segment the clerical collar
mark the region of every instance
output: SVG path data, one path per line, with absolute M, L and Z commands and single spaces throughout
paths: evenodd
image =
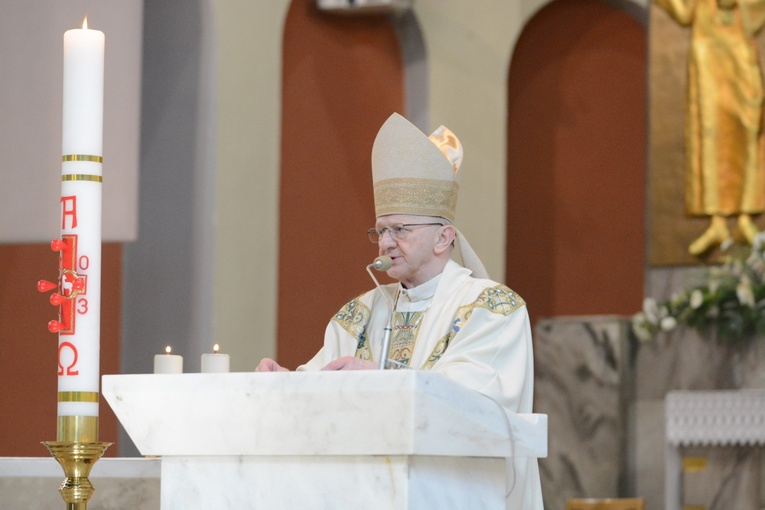
M 440 274 L 428 281 L 416 287 L 410 288 L 408 289 L 399 284 L 400 288 L 399 299 L 403 301 L 416 302 L 431 299 L 434 295 L 441 277 L 443 273 Z

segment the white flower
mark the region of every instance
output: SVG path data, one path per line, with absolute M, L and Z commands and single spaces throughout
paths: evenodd
M 720 250 L 725 251 L 726 251 L 733 245 L 735 241 L 732 237 L 727 237 L 720 245 Z
M 703 303 L 704 298 L 702 293 L 700 289 L 696 289 L 692 291 L 690 298 L 690 305 L 692 309 L 698 309 Z
M 754 295 L 749 278 L 744 276 L 737 285 L 736 290 L 736 294 L 739 301 L 742 305 L 752 307 L 752 309 L 755 305 Z
M 643 312 L 646 322 L 654 325 L 658 325 L 659 321 L 659 311 L 657 303 L 655 299 L 648 297 L 644 299 L 643 306 Z
M 653 338 L 651 331 L 645 327 L 636 327 L 632 329 L 638 340 L 645 343 L 651 341 Z
M 658 301 L 650 297 L 644 300 L 642 312 L 633 316 L 632 328 L 638 340 L 645 341 L 654 338 L 657 332 L 669 332 L 683 325 L 695 328 L 718 327 L 723 340 L 740 341 L 742 335 L 759 328 L 761 319 L 760 314 L 765 313 L 765 296 L 755 303 L 755 297 L 765 292 L 765 230 L 756 237 L 748 254 L 740 247 L 731 247 L 722 264 L 707 267 L 701 284 L 671 295 L 670 299 Z
M 757 251 L 758 252 L 762 251 L 765 246 L 765 232 L 760 232 L 756 234 L 753 240 L 752 247 L 753 252 Z
M 647 342 L 653 339 L 653 335 L 651 326 L 646 322 L 646 316 L 642 311 L 632 316 L 632 329 L 636 336 L 639 341 L 643 342 Z
M 757 276 L 761 275 L 763 271 L 764 265 L 762 258 L 756 257 L 752 257 L 746 262 L 752 272 Z
M 663 331 L 670 331 L 674 329 L 677 325 L 677 321 L 673 316 L 668 316 L 661 319 L 660 324 L 660 329 Z

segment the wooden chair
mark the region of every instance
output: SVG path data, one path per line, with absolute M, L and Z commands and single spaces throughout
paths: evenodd
M 644 502 L 643 498 L 623 498 L 603 499 L 587 498 L 585 499 L 568 499 L 566 506 L 566 510 L 644 510 Z

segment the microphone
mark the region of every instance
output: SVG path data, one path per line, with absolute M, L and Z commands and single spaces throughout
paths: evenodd
M 392 267 L 392 259 L 387 256 L 379 256 L 372 263 L 367 266 L 367 271 L 374 282 L 377 288 L 387 302 L 389 315 L 387 325 L 384 331 L 384 335 L 379 364 L 377 369 L 385 370 L 387 360 L 389 355 L 393 316 L 393 304 L 391 298 L 383 290 L 371 270 L 373 268 L 378 271 L 386 271 Z
M 389 270 L 392 266 L 392 259 L 387 256 L 378 256 L 370 266 L 374 269 L 378 271 L 383 272 Z

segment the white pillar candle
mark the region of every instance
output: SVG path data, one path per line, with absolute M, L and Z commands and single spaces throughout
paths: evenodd
M 87 29 L 84 21 L 83 28 L 66 31 L 64 35 L 64 50 L 61 215 L 61 239 L 54 241 L 53 249 L 60 252 L 60 318 L 49 325 L 50 329 L 59 333 L 58 361 L 58 411 L 59 423 L 70 423 L 71 419 L 61 422 L 66 417 L 91 417 L 97 421 L 100 371 L 101 226 L 103 111 L 104 54 L 105 38 L 103 32 Z M 63 431 L 61 425 L 58 432 L 67 436 L 70 431 Z
M 154 356 L 154 374 L 179 374 L 183 373 L 183 356 L 171 354 L 171 347 L 167 345 L 165 354 L 158 354 Z
M 219 345 L 215 344 L 213 348 L 213 353 L 206 353 L 201 356 L 201 369 L 202 373 L 225 373 L 230 371 L 230 356 L 227 354 L 223 354 L 219 353 Z

